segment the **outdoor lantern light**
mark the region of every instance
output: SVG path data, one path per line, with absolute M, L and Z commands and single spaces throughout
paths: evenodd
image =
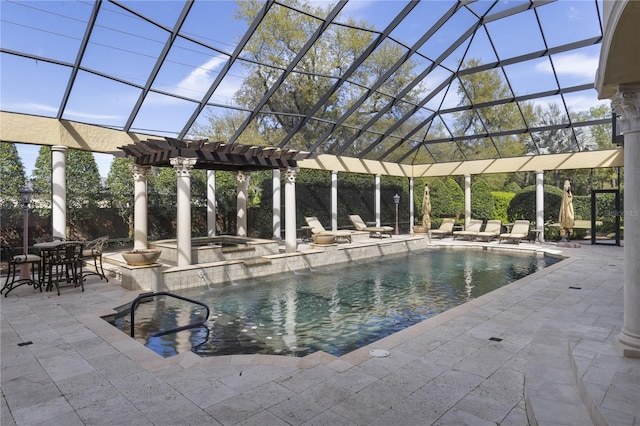
M 398 216 L 398 209 L 400 200 L 400 196 L 396 193 L 393 197 L 393 198 L 395 205 L 395 211 L 396 215 L 395 224 L 395 235 L 399 235 Z
M 33 190 L 30 186 L 25 185 L 18 190 L 23 208 L 24 213 L 23 216 L 23 250 L 25 257 L 28 253 L 28 221 L 29 223 L 28 215 L 29 205 L 31 201 Z M 29 265 L 26 261 L 21 267 L 20 276 L 21 279 L 29 279 Z
M 31 201 L 32 196 L 33 192 L 33 189 L 26 185 L 21 187 L 18 191 L 20 195 L 21 202 L 23 206 L 23 209 L 27 210 Z

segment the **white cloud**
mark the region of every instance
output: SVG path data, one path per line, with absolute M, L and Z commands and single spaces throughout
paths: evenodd
M 553 57 L 553 61 L 557 74 L 566 74 L 580 77 L 595 78 L 595 73 L 598 66 L 599 58 L 589 56 L 579 53 L 570 53 L 572 54 L 558 55 Z M 539 72 L 553 73 L 552 72 L 551 64 L 547 61 L 536 64 L 535 69 Z
M 212 73 L 227 61 L 228 57 L 220 55 L 212 58 L 202 65 L 196 68 L 186 77 L 177 84 L 177 93 L 187 97 L 193 97 L 195 93 L 205 93 L 213 82 L 215 77 Z

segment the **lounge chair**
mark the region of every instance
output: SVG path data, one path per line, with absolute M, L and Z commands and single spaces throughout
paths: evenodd
M 311 228 L 312 237 L 313 239 L 313 235 L 334 236 L 337 241 L 341 239 L 347 242 L 351 242 L 351 238 L 352 232 L 348 230 L 342 230 L 334 231 L 326 230 L 321 223 L 317 218 L 318 217 L 312 216 L 314 217 L 305 217 L 305 220 Z
M 368 226 L 362 219 L 359 215 L 348 215 L 355 228 L 359 231 L 365 231 L 370 233 L 370 237 L 374 237 L 374 236 L 382 238 L 386 233 L 390 238 L 394 232 L 394 228 L 390 226 L 382 226 L 378 227 L 372 226 Z
M 454 231 L 453 234 L 454 239 L 458 237 L 466 238 L 471 241 L 476 233 L 480 232 L 483 222 L 482 220 L 470 219 L 468 226 L 464 230 L 458 231 Z
M 443 238 L 448 235 L 452 235 L 453 231 L 453 227 L 455 223 L 455 219 L 451 218 L 445 218 L 438 229 L 434 229 L 429 231 L 432 237 L 436 237 Z
M 502 227 L 501 220 L 488 220 L 485 227 L 484 231 L 477 232 L 471 237 L 474 239 L 482 239 L 483 241 L 485 238 L 488 243 L 492 238 L 496 238 L 500 235 L 501 227 Z
M 502 242 L 502 240 L 506 240 L 518 243 L 519 244 L 522 239 L 528 238 L 530 227 L 530 220 L 516 220 L 512 228 L 511 232 L 507 233 L 503 233 L 499 235 L 499 242 Z

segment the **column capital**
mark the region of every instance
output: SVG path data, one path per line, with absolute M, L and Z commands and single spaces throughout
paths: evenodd
M 535 174 L 537 175 L 542 174 L 544 174 L 544 171 L 542 170 L 535 170 Z
M 135 180 L 146 179 L 147 176 L 152 167 L 148 166 L 143 166 L 135 164 L 130 165 L 130 169 L 132 173 Z
M 64 146 L 61 146 L 55 145 L 50 147 L 51 151 L 66 152 L 68 151 L 68 147 Z
M 237 184 L 246 184 L 248 181 L 250 177 L 250 173 L 249 172 L 245 172 L 240 170 L 241 171 L 237 171 L 235 176 L 236 178 Z
M 180 157 L 170 158 L 170 164 L 175 168 L 177 177 L 189 177 L 192 169 L 196 163 L 197 159 L 193 158 Z
M 612 106 L 619 118 L 621 134 L 640 131 L 640 91 L 625 91 L 621 87 L 612 99 Z
M 288 183 L 295 183 L 296 177 L 300 169 L 291 167 L 287 167 L 285 170 L 285 182 Z

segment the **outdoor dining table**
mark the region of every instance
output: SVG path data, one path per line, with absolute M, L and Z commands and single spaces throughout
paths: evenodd
M 82 251 L 84 242 L 80 241 L 71 241 L 57 240 L 39 243 L 35 243 L 33 247 L 39 250 L 42 261 L 40 272 L 40 285 L 45 286 L 45 291 L 51 291 L 55 285 L 58 295 L 60 295 L 59 282 L 73 283 L 76 288 L 79 284 L 84 292 L 82 273 Z

